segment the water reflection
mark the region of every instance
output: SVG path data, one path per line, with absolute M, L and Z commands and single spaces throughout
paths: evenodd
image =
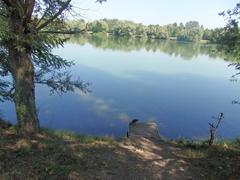
M 75 60 L 76 65 L 70 69 L 74 77 L 78 77 L 91 83 L 92 94 L 85 95 L 78 91 L 74 93 L 69 93 L 60 97 L 56 95 L 50 96 L 47 88 L 41 86 L 37 86 L 36 98 L 42 127 L 71 130 L 80 133 L 98 135 L 107 135 L 122 136 L 126 134 L 128 123 L 132 118 L 137 118 L 143 121 L 156 121 L 159 126 L 161 134 L 172 139 L 180 136 L 189 137 L 205 137 L 208 133 L 208 123 L 212 116 L 222 111 L 225 115 L 225 121 L 218 131 L 220 136 L 228 138 L 239 136 L 240 128 L 238 119 L 240 115 L 239 107 L 232 105 L 232 100 L 239 94 L 240 88 L 239 84 L 230 82 L 229 79 L 234 72 L 234 68 L 228 67 L 229 63 L 223 60 L 221 53 L 216 53 L 214 45 L 209 45 L 186 43 L 179 43 L 172 41 L 149 41 L 146 39 L 129 39 L 123 38 L 117 39 L 112 37 L 96 36 L 80 36 L 71 38 L 64 48 L 57 49 L 55 53 L 70 60 Z M 4 104 L 3 111 L 6 118 L 11 120 L 15 119 L 13 108 L 12 104 Z
M 77 35 L 71 36 L 69 42 L 74 43 L 80 45 L 84 45 L 88 43 L 97 48 L 105 49 L 109 49 L 117 51 L 123 51 L 127 52 L 134 51 L 138 51 L 143 49 L 149 52 L 155 52 L 159 51 L 167 54 L 173 56 L 180 56 L 182 59 L 189 60 L 200 55 L 206 55 L 211 58 L 224 58 L 225 54 L 217 49 L 216 45 L 211 44 L 191 43 L 177 42 L 172 40 L 164 41 L 166 40 L 150 39 L 144 38 L 138 39 L 140 38 L 114 37 L 109 35 L 103 34 L 99 34 L 97 35 L 87 35 L 89 36 Z

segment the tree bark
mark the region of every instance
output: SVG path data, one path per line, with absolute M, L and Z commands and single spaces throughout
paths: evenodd
M 17 118 L 19 129 L 21 134 L 26 135 L 30 135 L 39 132 L 39 121 L 37 115 L 35 101 L 34 68 L 32 60 L 32 56 L 31 43 L 31 39 L 28 39 L 31 31 L 30 32 L 28 28 L 28 24 L 31 20 L 31 16 L 35 1 L 28 1 L 29 3 L 26 2 L 25 7 L 24 5 L 15 1 L 8 5 L 12 8 L 10 17 L 9 18 L 9 23 L 12 35 L 7 44 L 8 48 L 8 64 L 10 72 L 13 78 L 13 85 L 15 89 L 14 96 L 14 100 Z
M 209 146 L 212 146 L 214 142 L 215 138 L 215 130 L 212 126 L 210 129 L 210 136 L 209 143 L 208 141 Z
M 18 124 L 20 131 L 21 134 L 28 135 L 36 133 L 39 131 L 39 121 L 37 115 L 35 101 L 35 96 L 34 73 L 34 67 L 32 61 L 31 53 L 26 52 L 25 50 L 21 52 L 22 51 L 18 51 L 12 47 L 10 48 L 9 49 L 9 58 L 11 73 L 13 78 L 13 82 L 15 87 L 14 100 Z

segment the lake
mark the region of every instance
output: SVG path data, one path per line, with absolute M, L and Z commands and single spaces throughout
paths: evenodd
M 189 43 L 183 43 L 172 41 L 155 41 L 121 38 L 118 39 L 98 36 L 79 37 L 72 37 L 68 43 L 62 48 L 56 49 L 55 53 L 67 59 L 75 61 L 75 66 L 67 70 L 72 72 L 74 78 L 80 78 L 86 82 L 92 83 L 89 88 L 93 91 L 87 95 L 79 91 L 70 92 L 61 96 L 56 94 L 50 95 L 48 88 L 41 86 L 36 86 L 36 95 L 37 105 L 41 126 L 55 129 L 68 130 L 83 134 L 109 136 L 125 136 L 128 128 L 128 124 L 132 119 L 137 118 L 142 122 L 151 121 L 156 121 L 159 127 L 160 134 L 168 138 L 177 138 L 181 137 L 192 138 L 203 138 L 208 136 L 209 130 L 208 122 L 213 122 L 212 116 L 218 116 L 219 112 L 223 112 L 225 117 L 217 132 L 218 137 L 233 138 L 240 136 L 240 105 L 231 103 L 240 97 L 240 83 L 230 81 L 232 75 L 236 73 L 233 67 L 228 66 L 230 62 L 224 61 L 221 53 L 217 53 L 213 46 Z M 16 120 L 13 104 L 8 102 L 1 104 L 1 111 L 5 119 L 15 122 Z

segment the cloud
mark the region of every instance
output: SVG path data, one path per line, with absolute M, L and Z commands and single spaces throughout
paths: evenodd
M 92 103 L 93 105 L 93 109 L 97 112 L 95 113 L 110 112 L 114 111 L 113 104 L 113 100 L 109 99 L 111 100 L 106 100 L 102 98 L 97 97 L 91 94 L 85 94 L 81 92 L 83 91 L 78 90 L 77 89 L 76 94 L 80 96 L 82 100 L 88 101 Z
M 104 99 L 98 98 L 95 100 L 95 109 L 99 112 L 108 112 L 110 109 L 109 104 L 111 104 L 107 101 L 102 100 Z
M 118 114 L 117 115 L 117 119 L 122 121 L 125 122 L 130 122 L 131 119 L 128 114 L 124 113 L 120 113 Z
M 157 122 L 157 118 L 155 117 L 149 117 L 147 120 L 147 122 Z
M 116 105 L 112 99 L 105 99 L 98 97 L 95 96 L 91 94 L 85 94 L 80 91 L 76 91 L 76 95 L 77 93 L 80 97 L 82 101 L 83 100 L 87 101 L 91 103 L 91 107 L 95 113 L 100 116 L 110 120 L 116 120 L 120 121 L 124 123 L 128 123 L 134 118 L 130 116 L 125 112 L 120 112 L 123 110 L 118 108 L 117 109 Z M 146 119 L 141 119 L 141 116 L 136 118 L 140 118 L 140 121 L 147 122 L 156 122 L 160 125 L 163 125 L 158 122 L 156 117 L 150 117 Z

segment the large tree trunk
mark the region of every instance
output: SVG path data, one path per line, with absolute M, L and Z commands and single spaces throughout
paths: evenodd
M 20 128 L 20 133 L 27 135 L 37 133 L 39 130 L 39 123 L 36 110 L 35 100 L 35 96 L 34 73 L 34 69 L 32 61 L 31 53 L 29 51 L 29 53 L 24 50 L 25 51 L 18 51 L 14 47 L 10 47 L 9 52 L 9 61 L 10 63 L 14 86 L 15 87 L 14 100 L 19 128 Z
M 21 134 L 28 135 L 36 133 L 39 131 L 39 123 L 36 110 L 35 99 L 34 71 L 34 67 L 32 61 L 31 38 L 29 38 L 30 32 L 28 28 L 28 24 L 31 20 L 31 16 L 34 4 L 34 1 L 29 4 L 31 9 L 25 9 L 25 11 L 22 11 L 21 2 L 20 4 L 12 2 L 9 2 L 9 5 L 13 7 L 10 16 L 9 23 L 12 35 L 8 43 L 8 61 L 9 69 L 12 75 L 13 79 L 13 85 L 15 89 L 14 96 L 14 100 L 19 129 Z

